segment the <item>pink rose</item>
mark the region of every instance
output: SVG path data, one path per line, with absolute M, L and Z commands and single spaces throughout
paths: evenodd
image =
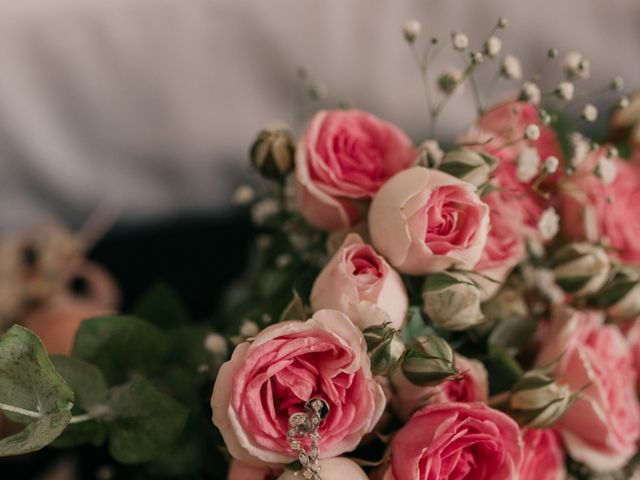
M 229 480 L 272 480 L 277 478 L 278 476 L 271 468 L 264 466 L 255 466 L 249 465 L 232 458 L 227 478 Z
M 488 396 L 488 373 L 481 362 L 456 354 L 455 361 L 459 374 L 456 378 L 444 382 L 436 386 L 428 386 L 424 387 L 416 385 L 407 380 L 398 368 L 391 379 L 393 395 L 390 402 L 391 407 L 396 415 L 405 422 L 417 410 L 427 404 L 455 402 L 487 402 Z
M 367 476 L 360 466 L 353 461 L 342 457 L 330 458 L 320 461 L 320 474 L 322 480 L 368 480 Z M 300 480 L 304 477 L 289 470 L 286 470 L 277 480 Z
M 320 457 L 325 459 L 355 449 L 364 434 L 372 430 L 383 412 L 386 402 L 382 389 L 372 376 L 366 345 L 362 333 L 343 313 L 333 310 L 320 310 L 308 321 L 290 321 L 278 323 L 261 331 L 252 342 L 245 342 L 236 348 L 231 359 L 222 366 L 217 377 L 212 397 L 213 421 L 220 431 L 230 454 L 235 458 L 249 464 L 274 463 L 289 463 L 296 457 L 287 440 L 288 420 L 293 413 L 302 412 L 306 401 L 316 397 L 323 398 L 330 406 L 329 415 L 321 425 Z
M 399 430 L 392 440 L 390 463 L 383 480 L 460 480 L 467 478 L 502 480 L 511 480 L 518 477 L 518 470 L 522 457 L 522 447 L 519 428 L 515 422 L 502 412 L 492 409 L 481 403 L 448 403 L 427 406 L 415 413 L 404 427 Z
M 564 462 L 564 453 L 556 432 L 550 429 L 528 429 L 523 431 L 524 451 L 523 461 L 520 467 L 520 480 L 563 480 L 567 477 Z
M 517 214 L 500 200 L 499 195 L 495 192 L 483 197 L 483 201 L 490 206 L 490 227 L 487 241 L 480 260 L 474 270 L 495 281 L 486 281 L 482 283 L 487 296 L 491 296 L 501 285 L 514 267 L 524 259 L 526 253 L 524 226 Z
M 634 368 L 635 369 L 637 381 L 636 386 L 636 390 L 640 393 L 640 317 L 626 324 L 624 330 L 626 338 L 628 344 L 632 355 Z
M 369 326 L 382 323 L 386 320 L 391 322 L 393 328 L 399 329 L 403 325 L 408 306 L 408 297 L 402 280 L 396 271 L 392 269 L 384 258 L 377 254 L 371 246 L 365 244 L 358 234 L 350 234 L 317 278 L 311 292 L 311 305 L 314 311 L 327 308 L 343 311 L 359 327 L 363 329 Z
M 617 158 L 609 161 L 614 170 L 615 178 L 608 184 L 593 174 L 591 169 L 581 167 L 578 172 L 561 185 L 561 218 L 563 232 L 572 240 L 588 240 L 594 242 L 605 240 L 612 249 L 612 254 L 623 261 L 640 265 L 640 244 L 637 240 L 640 236 L 640 217 L 637 213 L 637 207 L 640 202 L 640 167 Z M 597 158 L 605 155 L 604 148 L 593 153 L 584 162 L 589 165 L 597 164 Z
M 537 365 L 547 365 L 556 360 L 555 375 L 574 392 L 584 389 L 557 425 L 569 454 L 575 459 L 584 463 L 596 472 L 621 468 L 636 452 L 636 445 L 640 435 L 640 410 L 635 390 L 636 376 L 632 366 L 632 358 L 624 338 L 615 325 L 604 325 L 601 313 L 578 311 L 566 309 L 556 314 L 552 320 L 551 331 L 537 359 Z
M 361 218 L 361 203 L 367 203 L 390 177 L 411 165 L 415 159 L 416 153 L 411 141 L 396 127 L 368 113 L 358 110 L 319 111 L 311 121 L 306 132 L 297 149 L 295 178 L 299 208 L 309 223 L 324 230 L 335 230 L 353 225 Z
M 489 226 L 489 207 L 481 201 L 472 185 L 443 172 L 422 167 L 414 167 L 396 175 L 382 187 L 372 202 L 369 214 L 369 225 L 372 241 L 377 250 L 384 255 L 395 268 L 404 273 L 417 275 L 439 271 L 454 267 L 471 270 L 481 257 L 486 243 Z

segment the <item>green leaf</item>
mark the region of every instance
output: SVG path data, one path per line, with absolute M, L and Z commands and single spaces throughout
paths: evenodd
M 146 320 L 163 329 L 169 329 L 189 324 L 189 315 L 186 307 L 177 294 L 170 288 L 164 284 L 158 284 L 150 289 L 142 298 L 133 309 L 133 314 L 138 317 Z
M 83 445 L 92 445 L 97 447 L 103 445 L 106 438 L 106 428 L 105 424 L 93 420 L 73 424 L 69 424 L 62 434 L 51 444 L 51 447 L 65 449 L 72 448 Z
M 522 369 L 514 358 L 503 348 L 497 345 L 489 344 L 489 373 L 491 395 L 494 395 L 511 389 L 514 384 L 522 377 L 523 373 Z
M 461 283 L 467 283 L 472 284 L 471 281 L 459 278 L 446 272 L 439 272 L 428 275 L 425 279 L 423 286 L 423 291 L 436 291 Z
M 73 348 L 73 356 L 80 358 L 96 365 L 104 374 L 109 384 L 116 384 L 124 382 L 135 372 L 148 372 L 160 367 L 164 358 L 169 350 L 169 342 L 168 337 L 151 324 L 136 317 L 122 316 L 92 318 L 84 321 L 77 332 Z
M 130 464 L 146 462 L 166 453 L 167 450 L 181 433 L 185 425 L 188 413 L 182 405 L 172 398 L 160 392 L 150 383 L 139 375 L 134 375 L 131 381 L 113 389 L 109 405 L 114 415 L 114 421 L 108 424 L 109 440 L 109 451 L 116 460 L 123 463 Z
M 0 440 L 0 457 L 27 453 L 36 451 L 48 445 L 62 433 L 70 420 L 74 399 L 74 393 L 53 366 L 39 338 L 32 332 L 25 328 L 15 325 L 0 337 L 0 402 L 2 411 L 18 410 L 32 413 L 28 415 L 11 416 L 12 419 L 30 422 L 25 429 L 14 435 Z
M 74 391 L 76 400 L 76 406 L 80 407 L 85 411 L 89 411 L 93 406 L 104 404 L 108 397 L 108 386 L 103 374 L 98 368 L 91 364 L 77 358 L 64 356 L 55 355 L 51 357 L 53 364 L 57 370 Z
M 480 167 L 480 165 L 473 165 L 459 161 L 450 161 L 441 164 L 439 168 L 442 171 L 456 177 L 461 178 L 476 169 Z

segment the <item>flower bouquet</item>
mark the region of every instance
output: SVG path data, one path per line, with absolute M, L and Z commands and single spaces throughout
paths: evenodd
M 32 331 L 13 325 L 0 339 L 0 408 L 11 421 L 28 425 L 21 431 L 0 441 L 0 456 L 31 452 L 46 446 L 105 445 L 119 463 L 139 465 L 137 478 L 208 476 L 232 479 L 501 479 L 630 478 L 635 473 L 640 429 L 637 370 L 640 366 L 640 216 L 633 207 L 640 198 L 640 158 L 617 127 L 598 144 L 578 131 L 598 118 L 598 109 L 573 91 L 590 72 L 589 61 L 580 54 L 548 50 L 544 64 L 561 72 L 547 93 L 539 86 L 549 82 L 540 69 L 523 82 L 523 69 L 516 57 L 501 54 L 500 31 L 508 25 L 503 17 L 476 50 L 463 33 L 453 32 L 450 44 L 422 37 L 419 22 L 408 22 L 403 33 L 419 67 L 426 93 L 429 138 L 418 147 L 397 127 L 363 110 L 326 108 L 312 114 L 297 142 L 287 128 L 264 129 L 251 147 L 251 165 L 270 183 L 237 189 L 236 200 L 249 207 L 260 229 L 243 279 L 230 287 L 222 309 L 208 323 L 190 323 L 178 300 L 164 288 L 153 289 L 128 316 L 93 317 L 80 324 L 69 356 L 49 356 Z M 437 120 L 448 103 L 465 86 L 471 91 L 479 118 L 446 149 L 436 139 Z M 485 109 L 476 75 L 483 67 L 518 85 L 499 105 Z M 433 60 L 440 47 L 460 52 L 464 68 L 433 75 Z M 615 117 L 621 119 L 629 101 L 622 93 L 622 79 L 615 77 L 601 93 L 613 96 Z M 326 90 L 301 70 L 301 85 L 313 101 L 321 101 Z

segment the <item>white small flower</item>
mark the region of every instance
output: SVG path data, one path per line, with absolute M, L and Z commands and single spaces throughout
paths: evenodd
M 514 80 L 518 80 L 522 78 L 522 68 L 519 59 L 513 55 L 507 55 L 503 60 L 501 67 L 501 73 L 505 78 Z
M 539 220 L 538 225 L 538 230 L 542 238 L 542 240 L 547 241 L 552 239 L 558 233 L 559 229 L 559 224 L 560 218 L 558 214 L 554 208 L 550 207 L 544 211 Z
M 264 199 L 253 206 L 251 210 L 252 217 L 255 223 L 259 225 L 264 223 L 268 218 L 275 214 L 279 211 L 279 203 L 274 199 Z
M 529 182 L 535 178 L 538 175 L 540 166 L 540 158 L 537 149 L 529 147 L 524 147 L 517 160 L 517 165 L 516 174 L 518 179 L 522 182 Z
M 598 115 L 598 111 L 596 107 L 592 104 L 588 103 L 583 108 L 581 116 L 582 119 L 588 122 L 595 122 L 595 119 L 596 121 Z
M 239 329 L 239 334 L 246 338 L 253 337 L 259 333 L 259 328 L 257 324 L 251 320 L 245 319 L 242 323 Z
M 502 28 L 503 29 L 507 27 L 508 23 L 508 19 L 504 17 L 499 17 L 497 24 L 498 28 Z
M 532 82 L 524 82 L 522 86 L 521 94 L 521 98 L 526 101 L 532 104 L 537 105 L 541 102 L 541 92 L 539 86 Z
M 482 52 L 472 52 L 470 56 L 472 64 L 477 65 L 481 64 L 484 60 L 484 56 Z
M 570 161 L 570 163 L 573 168 L 577 168 L 586 158 L 589 152 L 590 148 L 589 142 L 579 133 L 576 132 L 571 134 L 570 139 L 571 148 L 572 154 Z
M 463 75 L 462 71 L 454 67 L 449 67 L 442 72 L 438 78 L 437 81 L 438 90 L 445 95 L 460 95 L 463 91 L 462 79 Z
M 575 88 L 572 82 L 566 81 L 562 81 L 558 83 L 558 84 L 554 92 L 556 96 L 562 100 L 568 101 L 572 99 L 574 95 Z
M 607 152 L 607 157 L 610 158 L 614 158 L 619 156 L 619 153 L 617 148 L 613 146 L 610 146 Z
M 543 164 L 543 168 L 544 172 L 548 174 L 552 174 L 556 172 L 559 166 L 559 160 L 557 157 L 553 156 L 548 156 L 545 160 Z
M 590 75 L 590 63 L 580 52 L 570 52 L 563 58 L 563 68 L 567 77 L 572 79 L 574 78 L 587 79 Z
M 624 88 L 624 81 L 622 77 L 621 76 L 617 76 L 612 79 L 612 80 L 610 84 L 611 89 L 618 92 L 623 90 Z
M 540 135 L 540 130 L 538 126 L 534 124 L 530 124 L 525 128 L 524 137 L 528 140 L 535 141 L 539 139 Z
M 553 59 L 557 58 L 559 54 L 558 49 L 556 48 L 549 48 L 547 52 L 547 54 L 548 58 Z
M 204 343 L 203 343 L 205 350 L 217 356 L 224 357 L 228 354 L 228 348 L 226 339 L 221 335 L 217 333 L 209 333 L 204 339 Z
M 233 200 L 235 204 L 242 205 L 247 205 L 252 202 L 255 197 L 255 191 L 251 186 L 247 185 L 241 185 L 233 192 Z
M 452 32 L 452 44 L 455 50 L 462 51 L 469 47 L 469 40 L 466 34 L 458 32 Z
M 618 102 L 617 106 L 620 108 L 625 108 L 629 106 L 630 102 L 629 98 L 626 96 L 622 96 Z
M 492 35 L 486 41 L 484 45 L 484 52 L 491 58 L 495 58 L 500 52 L 502 47 L 502 43 L 501 39 L 497 37 Z
M 277 268 L 282 269 L 286 268 L 287 266 L 291 264 L 292 260 L 292 256 L 288 254 L 282 254 L 275 258 L 275 264 Z
M 539 114 L 541 123 L 545 125 L 549 125 L 551 123 L 552 119 L 551 115 L 545 110 L 540 109 L 542 110 L 539 110 Z
M 610 184 L 615 180 L 617 173 L 616 165 L 612 159 L 605 156 L 601 156 L 598 160 L 597 166 L 596 167 L 595 174 L 601 179 L 604 184 Z
M 416 39 L 419 35 L 421 31 L 421 23 L 416 20 L 410 20 L 403 26 L 403 33 L 406 40 L 410 43 L 414 43 Z

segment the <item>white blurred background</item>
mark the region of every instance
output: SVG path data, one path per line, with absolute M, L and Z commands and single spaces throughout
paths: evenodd
M 304 65 L 328 86 L 331 98 L 348 100 L 400 125 L 418 142 L 425 136 L 425 106 L 419 76 L 401 32 L 404 21 L 414 18 L 422 22 L 424 36 L 437 36 L 446 44 L 452 29 L 466 32 L 475 46 L 485 38 L 499 15 L 509 18 L 509 28 L 499 33 L 504 42 L 503 52 L 519 55 L 527 74 L 540 63 L 549 47 L 583 52 L 591 61 L 592 76 L 588 86 L 603 86 L 617 73 L 625 78 L 627 91 L 640 86 L 640 2 L 636 0 L 435 1 L 412 0 L 0 0 L 0 230 L 26 226 L 48 214 L 76 226 L 102 201 L 120 205 L 125 219 L 149 219 L 189 212 L 223 212 L 229 208 L 232 190 L 247 173 L 247 148 L 257 130 L 273 120 L 292 122 L 297 66 Z M 454 102 L 441 123 L 440 134 L 450 140 L 472 120 L 472 104 L 468 93 Z M 440 66 L 460 64 L 459 56 L 441 58 Z M 497 66 L 483 65 L 487 82 Z M 502 80 L 495 93 L 516 87 Z M 600 96 L 596 101 L 605 104 L 613 99 Z

